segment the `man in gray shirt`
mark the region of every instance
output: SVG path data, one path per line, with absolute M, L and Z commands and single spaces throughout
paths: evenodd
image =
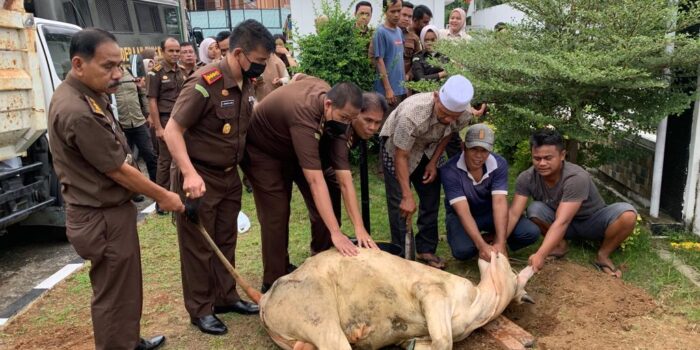
M 547 257 L 561 258 L 568 251 L 566 239 L 578 239 L 602 241 L 593 264 L 600 270 L 616 277 L 621 277 L 621 273 L 615 266 L 609 256 L 632 232 L 636 222 L 637 213 L 633 206 L 623 202 L 606 205 L 600 196 L 590 174 L 579 166 L 565 161 L 566 153 L 562 136 L 556 130 L 544 129 L 536 132 L 530 137 L 530 142 L 533 166 L 519 175 L 516 184 L 516 193 L 509 211 L 508 234 L 512 231 L 527 204 L 528 197 L 532 197 L 533 201 L 527 209 L 526 216 L 538 226 L 545 237 L 541 246 L 529 259 L 529 263 L 536 272 L 542 268 Z

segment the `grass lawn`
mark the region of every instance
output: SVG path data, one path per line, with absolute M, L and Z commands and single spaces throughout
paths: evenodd
M 175 228 L 169 217 L 150 216 L 139 226 L 145 295 L 143 325 L 143 334 L 148 335 L 163 332 L 169 336 L 167 348 L 186 349 L 201 348 L 268 349 L 275 347 L 260 326 L 258 317 L 226 314 L 222 318 L 230 328 L 229 334 L 220 338 L 203 335 L 190 326 L 181 297 L 180 266 Z M 623 270 L 625 281 L 639 286 L 649 292 L 661 306 L 674 314 L 681 315 L 694 322 L 700 321 L 700 294 L 695 286 L 691 284 L 668 263 L 661 260 L 651 249 L 652 245 L 648 231 L 642 230 L 625 249 L 614 254 L 613 259 Z M 61 285 L 35 307 L 0 334 L 0 348 L 7 343 L 19 347 L 14 341 L 18 337 L 50 336 L 56 332 L 72 331 L 78 334 L 90 333 L 89 308 L 91 293 L 87 267 Z M 243 193 L 243 211 L 248 214 L 253 225 L 250 231 L 238 237 L 237 268 L 255 287 L 260 285 L 262 273 L 260 234 L 252 194 Z M 293 263 L 299 265 L 309 256 L 310 231 L 307 212 L 300 194 L 295 190 L 292 201 L 292 212 L 290 222 L 290 256 Z M 389 234 L 384 185 L 374 174 L 374 158 L 370 164 L 370 194 L 372 235 L 378 240 L 389 240 Z M 475 261 L 458 262 L 451 258 L 445 237 L 445 226 L 441 223 L 438 255 L 448 258 L 448 270 L 478 282 L 479 276 Z M 589 267 L 597 248 L 589 243 L 573 243 L 566 258 Z M 524 261 L 537 247 L 533 245 L 511 256 Z M 700 253 L 681 254 L 696 267 L 700 266 Z M 343 227 L 345 232 L 353 232 L 347 214 L 343 212 Z M 440 209 L 440 222 L 444 223 L 444 208 Z M 86 339 L 78 337 L 77 344 L 85 345 Z M 356 183 L 359 189 L 359 177 L 356 173 Z M 92 342 L 86 341 L 89 349 Z M 59 347 L 67 346 L 64 341 Z

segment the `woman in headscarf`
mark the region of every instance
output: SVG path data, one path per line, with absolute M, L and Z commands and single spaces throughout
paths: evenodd
M 438 52 L 434 51 L 433 47 L 435 43 L 439 38 L 439 29 L 433 25 L 426 25 L 421 31 L 420 38 L 423 50 L 413 56 L 411 69 L 414 81 L 427 80 L 438 80 L 446 77 L 446 72 L 442 67 L 436 66 L 428 62 L 432 59 L 436 59 L 439 61 L 446 62 L 447 58 Z
M 216 60 L 220 59 L 221 53 L 219 48 L 214 38 L 207 38 L 202 41 L 199 47 L 199 60 L 205 64 L 208 64 Z
M 294 58 L 288 50 L 286 46 L 286 41 L 284 35 L 277 34 L 272 36 L 275 41 L 275 53 L 284 63 L 286 68 L 288 69 L 291 67 L 297 67 L 298 65 Z
M 451 11 L 449 18 L 448 28 L 442 31 L 442 37 L 450 39 L 468 39 L 472 38 L 466 33 L 466 12 L 461 8 L 456 8 Z

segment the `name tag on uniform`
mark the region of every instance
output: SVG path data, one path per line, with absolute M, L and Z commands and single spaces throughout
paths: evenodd
M 221 108 L 233 107 L 235 104 L 235 100 L 225 100 L 221 101 Z

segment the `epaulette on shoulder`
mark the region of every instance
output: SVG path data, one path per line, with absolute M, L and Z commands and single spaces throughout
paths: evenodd
M 201 75 L 202 77 L 208 85 L 212 85 L 215 82 L 222 78 L 222 76 L 223 76 L 221 72 L 218 68 L 214 68 L 212 69 L 202 73 Z
M 152 71 L 156 72 L 160 72 L 158 71 L 162 70 L 163 66 L 160 64 L 156 64 L 152 69 Z

